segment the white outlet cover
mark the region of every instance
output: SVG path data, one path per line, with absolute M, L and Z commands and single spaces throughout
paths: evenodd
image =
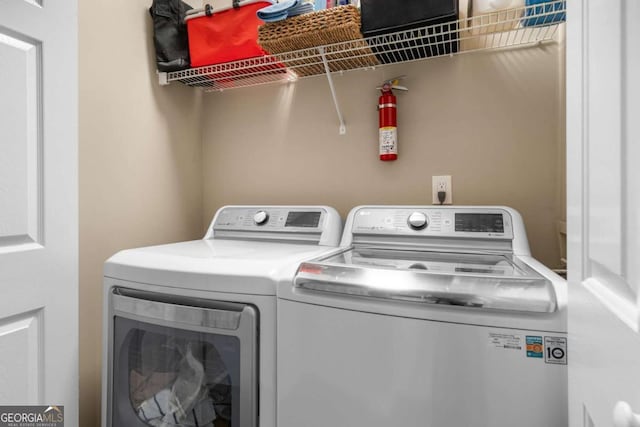
M 443 176 L 432 176 L 432 203 L 435 205 L 440 205 L 440 201 L 438 199 L 438 193 L 443 186 L 446 192 L 445 200 L 443 204 L 447 205 L 451 205 L 453 202 L 452 183 L 452 179 L 450 175 L 445 175 Z

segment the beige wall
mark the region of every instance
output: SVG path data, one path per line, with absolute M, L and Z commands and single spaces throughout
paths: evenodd
M 312 203 L 333 205 L 344 215 L 358 204 L 429 204 L 431 199 L 431 175 L 453 175 L 454 204 L 505 204 L 518 209 L 524 217 L 534 255 L 548 265 L 557 266 L 559 257 L 554 222 L 564 215 L 562 198 L 564 166 L 560 158 L 564 145 L 561 124 L 561 56 L 557 45 L 504 52 L 478 53 L 362 72 L 351 72 L 335 78 L 336 88 L 347 125 L 347 135 L 340 136 L 327 82 L 322 78 L 304 79 L 290 86 L 272 86 L 235 90 L 206 96 L 204 102 L 204 223 L 209 221 L 216 209 L 225 204 L 260 203 Z M 411 90 L 399 94 L 399 159 L 394 162 L 382 162 L 377 159 L 377 87 L 384 79 L 403 74 L 408 76 L 404 83 Z
M 80 239 L 80 427 L 100 426 L 100 389 L 102 332 L 102 264 L 110 255 L 123 248 L 196 238 L 200 236 L 202 227 L 201 96 L 197 91 L 178 85 L 161 88 L 153 77 L 155 68 L 151 54 L 149 17 L 146 9 L 150 2 L 146 0 L 100 0 L 80 3 Z

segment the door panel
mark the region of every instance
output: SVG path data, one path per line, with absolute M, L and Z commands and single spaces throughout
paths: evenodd
M 41 127 L 39 110 L 40 98 L 41 64 L 40 43 L 0 27 L 0 91 L 3 95 L 0 99 L 0 126 L 3 130 L 2 143 L 0 147 L 0 204 L 3 208 L 0 212 L 0 251 L 5 252 L 24 249 L 26 243 L 39 243 L 41 223 L 41 189 L 39 160 L 41 151 L 40 136 Z
M 41 363 L 44 357 L 42 343 L 42 310 L 37 311 L 5 319 L 0 320 L 0 383 L 15 385 L 11 388 L 0 389 L 0 401 L 4 404 L 36 404 L 41 398 L 42 394 Z
M 621 249 L 619 244 L 621 236 L 621 181 L 620 110 L 621 89 L 619 79 L 612 79 L 611 76 L 620 76 L 621 65 L 620 50 L 610 47 L 620 45 L 620 1 L 591 1 L 584 5 L 589 9 L 586 15 L 589 29 L 586 42 L 589 47 L 586 63 L 589 75 L 588 82 L 598 82 L 588 86 L 588 98 L 599 102 L 590 102 L 586 111 L 586 122 L 588 135 L 586 141 L 588 174 L 587 199 L 590 219 L 588 223 L 588 253 L 590 258 L 614 274 L 621 274 Z M 603 25 L 602 15 L 614 19 L 610 25 Z
M 624 194 L 626 198 L 626 215 L 624 225 L 623 241 L 625 245 L 625 257 L 626 263 L 625 274 L 628 282 L 638 295 L 640 288 L 640 231 L 640 168 L 637 164 L 640 160 L 640 144 L 638 140 L 640 132 L 640 80 L 636 77 L 640 71 L 640 28 L 638 15 L 640 11 L 640 5 L 638 1 L 632 2 L 627 1 L 623 15 L 626 23 L 624 34 L 623 48 L 626 53 L 622 71 L 624 76 L 626 89 L 623 93 L 623 126 L 622 130 L 626 143 L 623 154 L 626 177 L 626 186 Z
M 640 349 L 637 333 L 611 313 L 609 307 L 603 304 L 598 297 L 584 287 L 577 287 L 571 295 L 570 308 L 580 306 L 570 317 L 569 347 L 571 351 L 571 359 L 569 363 L 569 401 L 579 418 L 572 417 L 570 425 L 576 427 L 585 425 L 583 410 L 590 416 L 595 427 L 612 427 L 613 410 L 616 403 L 621 400 L 629 402 L 636 411 L 640 408 L 640 398 L 637 385 L 640 380 L 640 372 L 637 361 Z

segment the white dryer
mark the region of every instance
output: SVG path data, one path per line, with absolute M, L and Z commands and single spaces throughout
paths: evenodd
M 566 282 L 531 257 L 521 216 L 511 208 L 501 207 L 362 206 L 352 210 L 346 222 L 340 251 L 302 263 L 293 282 L 278 287 L 278 427 L 390 427 L 567 427 L 567 377 Z
M 105 263 L 104 280 L 103 427 L 184 426 L 214 427 L 276 427 L 276 383 L 276 288 L 279 283 L 291 283 L 297 267 L 302 260 L 317 256 L 338 245 L 341 232 L 341 219 L 334 209 L 321 206 L 226 206 L 217 212 L 203 240 L 127 250 L 117 253 Z

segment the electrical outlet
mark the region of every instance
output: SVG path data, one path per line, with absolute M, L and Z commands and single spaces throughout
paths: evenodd
M 438 192 L 445 191 L 445 198 L 443 204 L 452 204 L 453 199 L 452 194 L 452 183 L 451 176 L 447 175 L 445 176 L 432 176 L 432 203 L 438 205 L 442 204 L 441 203 L 438 196 Z

